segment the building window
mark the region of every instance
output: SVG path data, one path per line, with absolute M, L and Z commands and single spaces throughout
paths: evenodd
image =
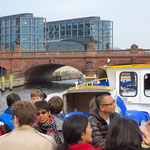
M 92 28 L 92 36 L 98 36 L 99 34 L 98 29 Z
M 85 22 L 85 29 L 89 29 L 90 27 L 90 22 Z
M 106 29 L 110 29 L 111 27 L 111 22 L 104 22 L 104 28 Z
M 10 20 L 6 20 L 6 27 L 10 27 Z
M 72 38 L 77 38 L 77 30 L 72 30 Z
M 92 21 L 92 27 L 95 28 L 99 28 L 99 22 L 97 21 Z
M 38 18 L 34 19 L 36 20 L 36 25 L 41 26 L 45 25 L 44 24 L 44 19 L 42 18 Z
M 22 41 L 21 46 L 24 50 L 30 50 L 31 48 L 31 46 L 29 42 L 23 42 Z
M 83 22 L 78 22 L 78 29 L 83 29 Z
M 5 21 L 1 21 L 1 27 L 5 27 Z
M 16 25 L 19 26 L 20 24 L 20 18 L 17 18 L 16 21 Z
M 77 30 L 77 23 L 72 23 L 72 30 Z
M 42 35 L 36 35 L 35 38 L 36 41 L 44 41 L 44 36 Z
M 27 34 L 23 34 L 22 36 L 21 34 L 21 41 L 26 42 L 30 42 L 31 40 L 31 35 Z
M 100 29 L 104 28 L 103 27 L 103 22 L 100 22 Z
M 36 28 L 36 33 L 40 34 L 44 34 L 44 28 L 39 26 L 37 27 Z
M 58 25 L 54 25 L 54 31 L 59 31 L 59 26 Z
M 78 36 L 79 38 L 83 38 L 83 30 L 78 30 Z
M 65 24 L 61 24 L 60 26 L 60 30 L 63 31 L 65 31 Z
M 60 31 L 60 37 L 61 39 L 65 39 L 65 31 Z
M 31 25 L 31 19 L 29 18 L 21 18 L 21 25 Z
M 20 32 L 25 33 L 31 33 L 31 27 L 27 26 L 22 26 L 21 30 L 22 28 L 22 31 Z
M 66 24 L 66 30 L 71 30 L 71 24 Z
M 120 94 L 122 97 L 126 97 L 130 96 L 130 97 L 134 96 L 133 97 L 137 95 L 137 74 L 134 72 L 121 72 L 120 75 Z
M 71 38 L 71 31 L 66 31 L 66 38 Z

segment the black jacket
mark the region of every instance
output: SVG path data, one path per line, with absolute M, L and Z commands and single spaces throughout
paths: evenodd
M 108 130 L 108 125 L 106 121 L 101 117 L 100 117 L 98 113 L 98 109 L 96 108 L 94 108 L 90 110 L 89 115 L 89 121 L 91 125 L 92 131 L 92 140 L 93 138 L 92 143 L 93 147 L 96 148 L 100 147 L 104 148 L 104 143 Z M 113 113 L 115 114 L 111 114 L 110 117 L 110 124 L 112 120 L 117 117 L 121 117 L 120 116 L 118 113 Z

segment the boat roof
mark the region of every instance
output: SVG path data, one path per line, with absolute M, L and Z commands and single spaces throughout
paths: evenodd
M 67 90 L 67 93 L 82 93 L 85 92 L 83 93 L 89 92 L 87 93 L 92 92 L 101 92 L 106 91 L 110 91 L 114 88 L 112 88 L 108 86 L 83 86 L 79 87 L 72 87 Z
M 124 68 L 150 68 L 150 64 L 133 64 L 129 65 L 120 65 L 108 66 L 104 66 L 101 68 L 106 69 L 111 69 Z

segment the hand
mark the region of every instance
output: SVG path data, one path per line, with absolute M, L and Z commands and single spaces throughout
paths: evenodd
M 146 127 L 145 126 L 141 126 L 139 127 L 141 131 L 144 135 L 143 137 L 143 141 L 148 145 L 150 146 L 150 134 Z
M 149 133 L 150 133 L 150 120 L 148 121 L 147 122 L 145 126 Z

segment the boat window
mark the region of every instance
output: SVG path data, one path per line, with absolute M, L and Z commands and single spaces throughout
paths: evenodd
M 146 96 L 150 96 L 150 72 L 149 74 L 145 74 L 144 79 L 144 92 Z
M 137 95 L 137 74 L 134 72 L 121 72 L 120 75 L 120 95 L 123 96 L 127 97 L 130 96 L 130 97 L 133 96 L 133 97 Z

